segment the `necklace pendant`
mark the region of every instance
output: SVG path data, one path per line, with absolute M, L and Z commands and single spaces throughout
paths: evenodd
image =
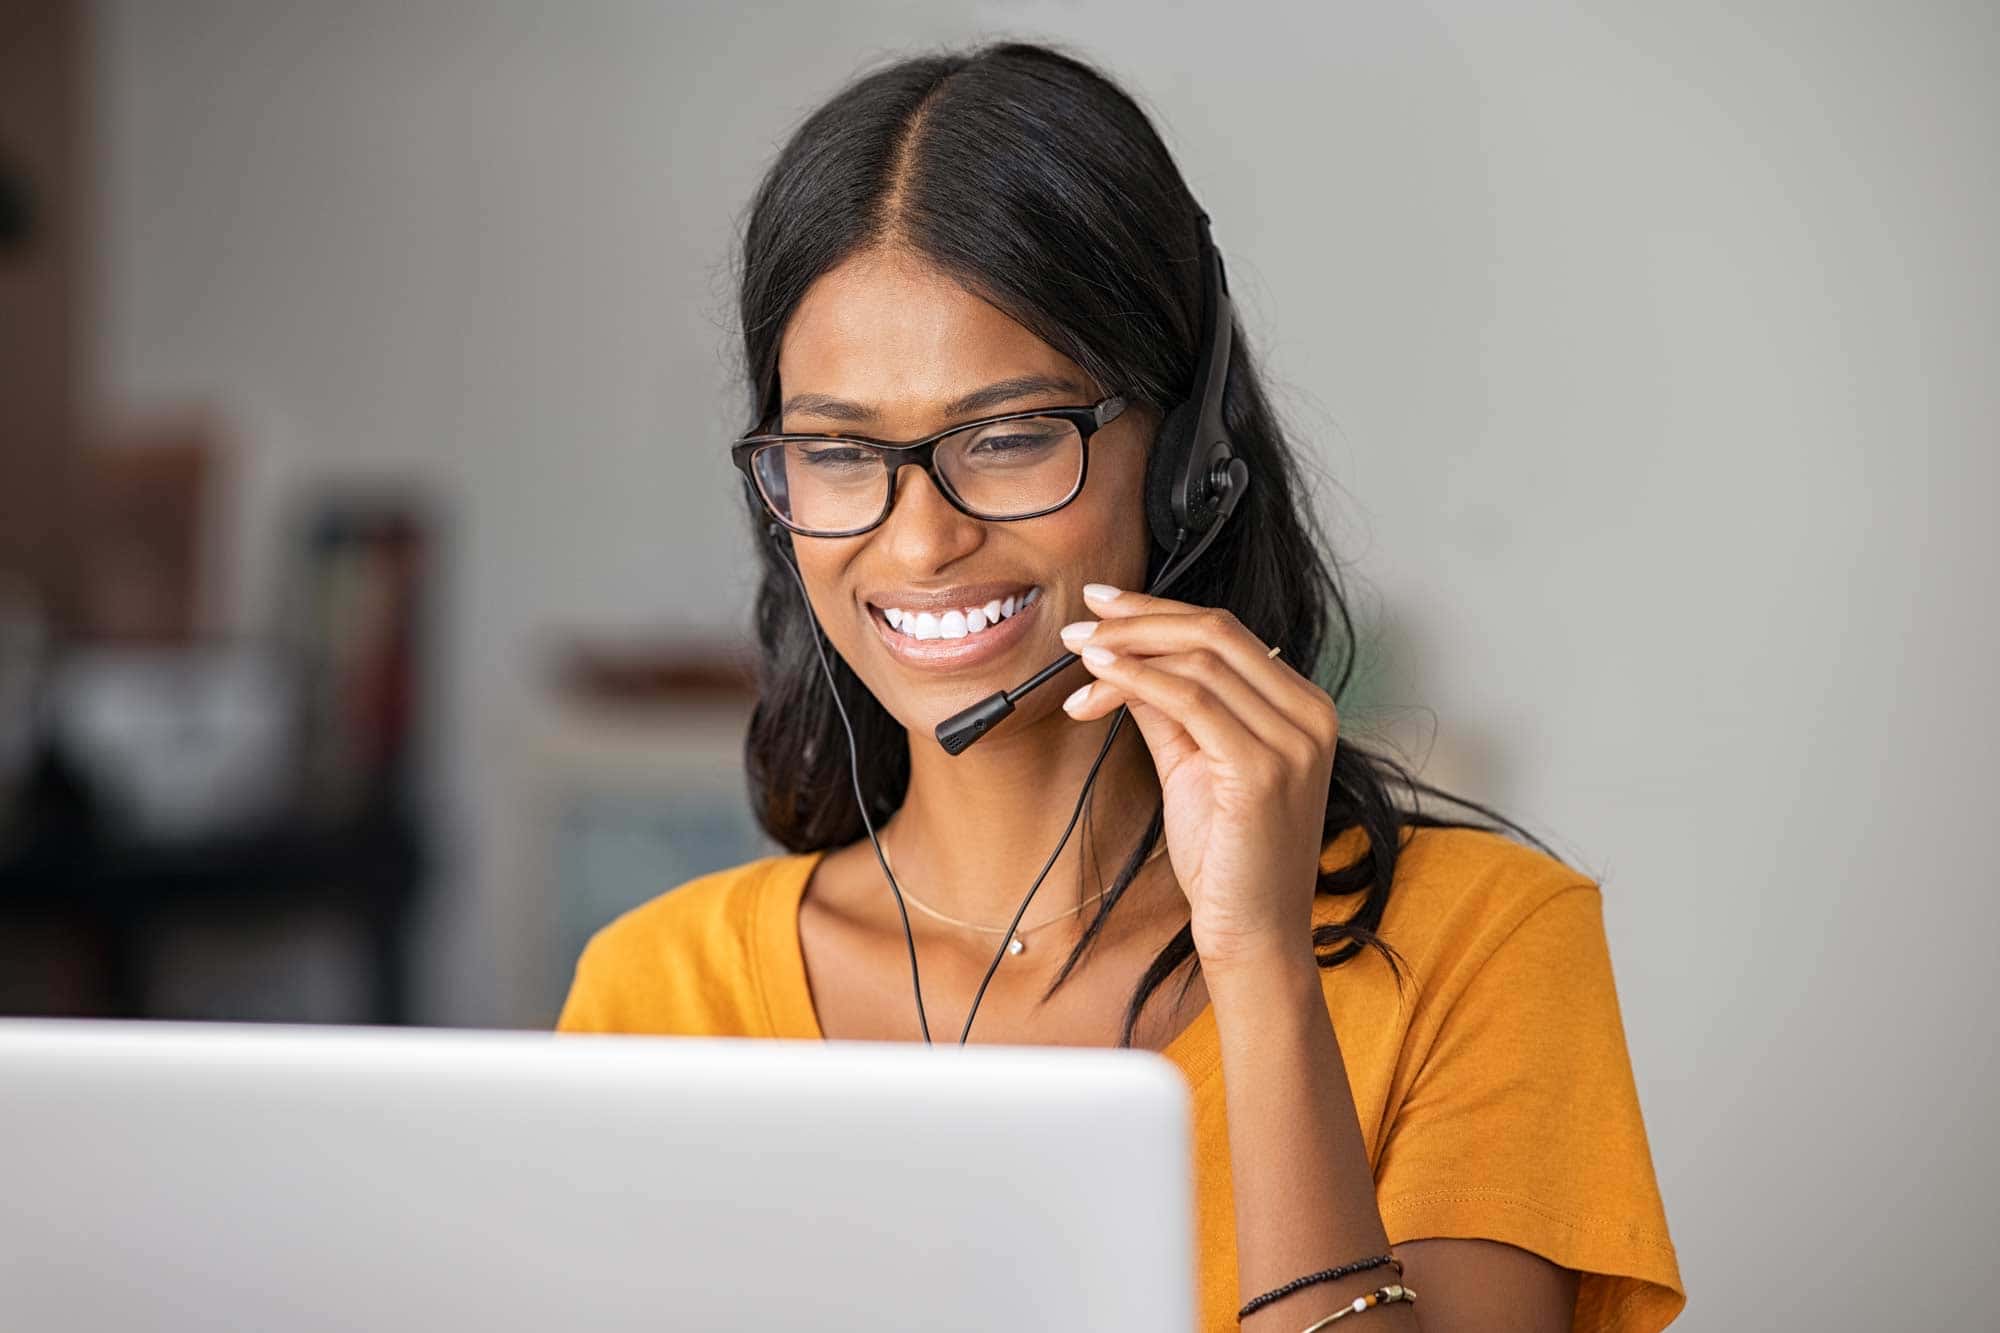
M 1017 935 L 1010 938 L 1007 948 L 1008 955 L 1019 955 L 1024 951 L 1025 945 L 1022 939 Z

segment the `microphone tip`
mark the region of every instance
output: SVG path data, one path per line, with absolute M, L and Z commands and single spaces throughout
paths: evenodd
M 936 738 L 947 753 L 955 756 L 967 749 L 990 729 L 1015 709 L 1005 691 L 994 694 L 938 724 L 935 730 Z

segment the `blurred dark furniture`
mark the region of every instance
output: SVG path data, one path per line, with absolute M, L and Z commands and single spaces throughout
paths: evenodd
M 15 995 L 0 977 L 0 1008 L 10 1012 L 122 1018 L 167 1017 L 148 1004 L 149 942 L 160 921 L 200 914 L 233 920 L 328 909 L 358 926 L 371 960 L 366 1021 L 387 1024 L 407 1023 L 407 919 L 425 873 L 424 841 L 410 819 L 389 811 L 328 828 L 287 821 L 240 834 L 171 844 L 146 844 L 101 831 L 60 774 L 45 766 L 30 789 L 26 815 L 0 845 L 0 970 L 10 969 L 9 953 L 52 933 L 79 941 L 76 993 Z
M 316 494 L 302 507 L 294 584 L 285 600 L 295 619 L 286 636 L 305 680 L 295 797 L 221 831 L 152 838 L 113 808 L 101 776 L 94 788 L 59 744 L 44 743 L 31 779 L 0 817 L 0 1013 L 83 1017 L 284 1019 L 309 1006 L 307 977 L 309 930 L 283 937 L 275 956 L 300 984 L 260 993 L 253 1012 L 236 1012 L 219 982 L 191 1015 L 155 985 L 166 927 L 228 931 L 259 923 L 290 925 L 331 917 L 365 945 L 368 973 L 352 1022 L 408 1023 L 408 920 L 426 878 L 429 843 L 411 773 L 437 525 L 418 496 L 399 492 L 361 496 Z M 125 638 L 172 639 L 174 628 L 144 620 L 170 599 L 153 590 L 135 601 Z

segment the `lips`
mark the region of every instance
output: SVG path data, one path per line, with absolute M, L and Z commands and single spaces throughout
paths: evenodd
M 870 605 L 869 616 L 889 653 L 899 661 L 925 670 L 954 671 L 975 667 L 996 659 L 1012 649 L 1027 633 L 1027 623 L 1038 616 L 1047 598 L 1038 594 L 1035 599 L 996 625 L 955 638 L 919 639 L 891 625 L 881 607 Z

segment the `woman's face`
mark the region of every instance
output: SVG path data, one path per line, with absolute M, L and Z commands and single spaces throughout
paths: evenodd
M 1091 437 L 1085 488 L 1065 507 L 1039 517 L 998 523 L 975 519 L 953 508 L 919 467 L 901 468 L 891 513 L 876 529 L 847 539 L 791 536 L 795 558 L 828 638 L 886 709 L 908 729 L 929 733 L 939 721 L 999 689 L 1013 687 L 1065 651 L 1056 633 L 1064 623 L 1090 617 L 1080 592 L 1085 582 L 1141 587 L 1150 546 L 1141 498 L 1145 459 L 1157 418 L 1134 405 Z M 1044 407 L 1090 405 L 1113 390 L 1091 380 L 1077 364 L 922 260 L 899 251 L 863 252 L 819 278 L 803 297 L 782 338 L 779 361 L 784 431 L 857 434 L 887 441 L 916 440 L 963 421 Z M 886 612 L 930 612 L 954 630 L 944 613 L 955 608 L 972 626 L 1011 600 L 1015 614 L 961 637 L 920 638 L 892 626 Z M 1059 710 L 1067 689 L 1053 681 L 1030 695 L 998 730 L 1017 729 Z M 948 416 L 947 404 L 990 386 L 1025 376 L 1048 382 L 975 410 Z M 796 401 L 808 396 L 851 404 L 851 412 Z

